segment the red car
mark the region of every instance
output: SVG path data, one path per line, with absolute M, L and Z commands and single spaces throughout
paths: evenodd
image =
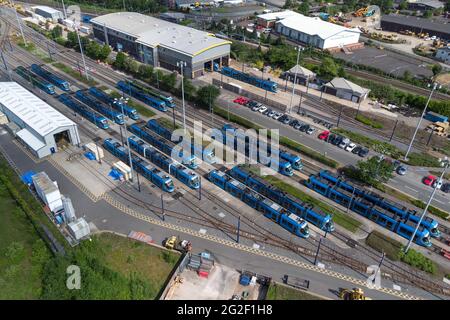
M 424 177 L 422 181 L 425 185 L 430 186 L 432 186 L 435 181 L 437 180 L 437 177 L 432 175 L 427 175 L 429 176 Z
M 242 105 L 246 104 L 249 100 L 247 98 L 241 97 L 239 97 L 235 99 L 234 98 L 233 102 Z
M 330 131 L 323 131 L 323 132 L 319 134 L 318 138 L 321 140 L 326 140 L 328 137 L 330 133 Z

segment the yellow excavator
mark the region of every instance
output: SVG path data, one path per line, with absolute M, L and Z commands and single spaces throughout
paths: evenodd
M 339 297 L 344 300 L 373 300 L 370 298 L 365 296 L 364 291 L 360 288 L 353 288 L 352 290 L 348 289 L 343 289 L 341 288 L 339 293 Z

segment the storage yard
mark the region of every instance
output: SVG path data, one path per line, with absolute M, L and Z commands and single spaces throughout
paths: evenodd
M 27 198 L 34 211 L 30 220 L 49 249 L 66 260 L 76 256 L 92 275 L 112 273 L 110 287 L 102 287 L 104 278 L 95 278 L 107 299 L 216 300 L 306 299 L 448 299 L 450 287 L 442 278 L 449 274 L 450 225 L 443 213 L 450 205 L 445 181 L 422 178 L 428 170 L 408 164 L 405 175 L 399 172 L 400 161 L 384 186 L 414 189 L 415 202 L 409 203 L 342 174 L 343 165 L 358 166 L 358 162 L 379 158 L 376 175 L 386 156 L 375 149 L 368 150 L 332 132 L 345 122 L 346 129 L 360 128 L 355 119 L 341 118 L 345 105 L 362 112 L 396 117 L 395 111 L 374 107 L 369 96 L 371 91 L 339 76 L 326 81 L 318 79 L 318 74 L 300 66 L 294 67 L 281 79 L 263 71 L 244 71 L 230 56 L 230 42 L 206 32 L 134 12 L 118 12 L 95 17 L 90 21 L 93 31 L 87 41 L 99 41 L 114 51 L 108 55 L 118 57 L 120 51 L 137 66 L 133 76 L 113 64 L 97 61 L 58 44 L 24 24 L 23 36 L 43 51 L 51 44 L 50 58 L 79 73 L 84 82 L 36 56 L 10 34 L 20 31 L 11 9 L 1 6 L 0 30 L 5 32 L 0 44 L 3 64 L 0 74 L 0 158 L 11 173 L 0 175 L 0 200 L 11 206 L 6 189 L 28 215 Z M 357 49 L 360 31 L 299 14 L 266 13 L 257 17 L 259 22 L 296 41 L 310 44 L 318 49 L 345 50 L 335 55 L 349 61 L 370 63 L 395 76 L 408 72 L 428 78 L 433 72 L 428 67 L 415 64 L 415 60 L 369 47 Z M 364 241 L 374 231 L 405 246 L 411 238 L 411 253 L 394 260 Z M 444 140 L 448 130 L 448 117 L 435 112 L 429 112 L 424 117 L 430 134 Z M 58 25 L 64 16 L 59 11 L 36 7 L 33 12 Z M 242 131 L 249 128 L 280 129 L 280 147 L 274 132 L 266 138 Z M 98 298 L 90 286 L 86 294 L 63 289 L 63 299 Z M 435 199 L 426 217 L 420 219 L 425 199 L 432 191 Z M 366 278 L 372 274 L 383 279 L 380 287 L 366 287 Z M 155 83 L 137 76 L 148 66 L 157 78 Z M 415 254 L 436 272 L 407 262 Z M 17 297 L 38 297 L 35 293 L 16 290 Z M 52 299 L 50 287 L 44 285 L 42 298 Z M 367 135 L 378 138 L 373 129 L 366 126 Z M 83 260 L 98 257 L 98 266 Z M 336 120 L 330 110 L 341 106 Z M 168 78 L 174 81 L 168 90 L 163 84 Z M 403 141 L 395 140 L 396 147 L 407 147 Z M 297 81 L 299 69 L 305 77 Z M 416 146 L 413 153 L 420 153 L 423 149 Z M 313 118 L 314 113 L 329 120 Z M 128 102 L 139 103 L 141 110 Z M 307 106 L 301 112 L 302 100 Z M 131 290 L 138 283 L 140 290 Z

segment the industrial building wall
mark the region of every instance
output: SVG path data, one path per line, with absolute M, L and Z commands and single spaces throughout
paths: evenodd
M 381 28 L 386 31 L 397 32 L 408 30 L 409 30 L 416 33 L 428 33 L 431 35 L 435 35 L 435 36 L 445 40 L 448 41 L 450 40 L 450 29 L 449 27 L 449 32 L 442 32 L 420 27 L 413 26 L 406 24 L 397 23 L 381 19 Z
M 338 47 L 358 43 L 359 39 L 359 33 L 355 32 L 345 31 L 343 31 L 331 37 L 324 40 L 323 49 Z
M 184 69 L 184 75 L 187 77 L 191 77 L 192 69 L 192 57 L 183 53 L 172 50 L 172 49 L 159 46 L 157 51 L 158 53 L 158 62 L 160 66 L 167 69 L 171 71 L 179 71 L 179 68 L 177 66 L 177 62 L 181 61 L 185 61 L 187 65 Z
M 276 30 L 277 32 L 282 34 L 288 38 L 293 40 L 296 41 L 311 45 L 318 48 L 323 49 L 324 42 L 323 39 L 322 39 L 317 36 L 311 36 L 300 31 L 289 28 L 284 26 L 280 23 L 276 25 Z
M 135 38 L 119 32 L 107 28 L 107 33 L 108 41 L 109 45 L 113 47 L 117 52 L 119 48 L 118 44 L 121 46 L 121 50 L 130 54 L 134 56 L 139 59 L 139 53 L 137 49 L 137 45 L 135 41 Z M 105 43 L 106 43 L 105 34 L 103 27 L 93 24 L 93 29 L 94 37 Z

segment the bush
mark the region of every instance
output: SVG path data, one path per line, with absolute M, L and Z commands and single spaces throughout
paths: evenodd
M 393 261 L 398 261 L 400 258 L 400 254 L 402 246 L 400 242 L 388 237 L 381 233 L 377 231 L 372 231 L 368 236 L 365 241 L 367 245 L 380 252 L 384 252 L 389 259 Z
M 418 252 L 413 249 L 409 249 L 407 253 L 405 254 L 402 250 L 400 253 L 400 260 L 412 266 L 428 273 L 435 274 L 437 270 L 437 267 L 435 263 L 426 257 L 421 253 Z
M 364 116 L 360 114 L 359 114 L 354 118 L 358 121 L 364 124 L 373 127 L 371 128 L 381 129 L 383 128 L 383 124 L 380 123 Z

